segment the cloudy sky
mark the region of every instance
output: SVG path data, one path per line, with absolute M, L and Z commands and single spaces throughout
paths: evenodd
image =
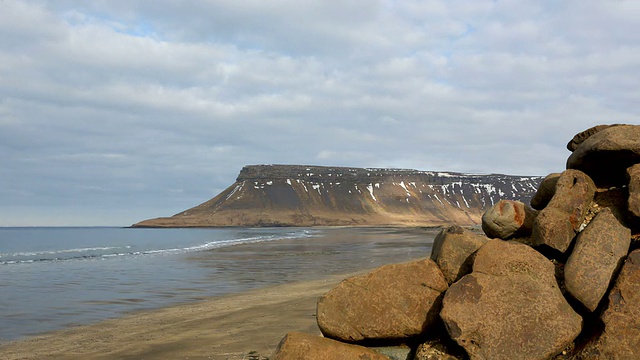
M 128 225 L 147 218 L 171 215 L 209 199 L 233 183 L 241 167 L 248 164 L 294 164 L 405 168 L 522 175 L 542 175 L 563 170 L 569 153 L 564 147 L 574 134 L 599 123 L 639 123 L 640 67 L 640 1 L 548 0 L 493 1 L 369 0 L 108 0 L 69 1 L 0 0 L 0 226 L 45 225 Z

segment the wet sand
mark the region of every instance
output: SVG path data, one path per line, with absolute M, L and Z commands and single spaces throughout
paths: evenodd
M 348 275 L 333 275 L 324 279 L 274 286 L 238 294 L 223 296 L 191 304 L 179 305 L 156 310 L 142 312 L 88 326 L 81 326 L 34 337 L 0 346 L 0 359 L 192 359 L 237 360 L 271 356 L 281 338 L 289 331 L 295 330 L 313 334 L 320 334 L 316 324 L 315 311 L 317 298 L 329 290 Z

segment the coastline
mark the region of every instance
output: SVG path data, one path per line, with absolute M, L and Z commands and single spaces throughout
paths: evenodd
M 385 264 L 398 263 L 429 256 L 430 247 L 437 230 L 433 228 L 346 228 L 332 228 L 320 238 L 288 239 L 258 243 L 251 243 L 192 253 L 180 258 L 180 265 L 202 270 L 211 276 L 196 279 L 201 284 L 206 283 L 220 291 L 234 291 L 210 296 L 194 297 L 185 296 L 185 301 L 145 310 L 132 310 L 117 317 L 46 332 L 0 343 L 0 359 L 114 359 L 216 359 L 225 360 L 248 359 L 261 360 L 271 356 L 277 345 L 287 332 L 298 331 L 320 335 L 315 316 L 317 299 L 347 277 L 365 272 Z
M 289 331 L 298 331 L 319 335 L 319 330 L 316 325 L 315 310 L 317 298 L 327 292 L 345 278 L 368 271 L 364 270 L 354 273 L 328 276 L 322 279 L 271 286 L 235 294 L 219 296 L 198 302 L 171 306 L 154 310 L 142 311 L 89 325 L 73 327 L 15 341 L 0 345 L 0 360 L 53 358 L 60 359 L 78 359 L 82 358 L 101 359 L 203 359 L 226 360 L 246 359 L 252 356 L 271 357 L 279 341 Z

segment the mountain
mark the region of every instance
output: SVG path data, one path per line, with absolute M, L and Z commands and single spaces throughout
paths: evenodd
M 485 209 L 502 199 L 520 200 L 528 204 L 543 177 L 493 174 L 486 175 L 394 169 L 307 166 L 291 165 L 250 165 L 242 169 L 234 184 L 209 201 L 170 217 L 146 220 L 133 225 L 135 227 L 211 227 L 234 226 L 250 227 L 257 226 L 433 226 L 455 223 L 461 225 L 479 225 Z

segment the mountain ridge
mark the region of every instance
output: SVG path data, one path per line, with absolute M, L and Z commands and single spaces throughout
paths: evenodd
M 301 165 L 277 165 L 250 165 L 243 167 L 234 183 L 215 197 L 199 205 L 169 217 L 145 220 L 132 226 L 137 227 L 214 227 L 237 226 L 247 227 L 258 226 L 437 226 L 454 223 L 461 225 L 479 225 L 484 209 L 503 199 L 519 200 L 528 203 L 543 177 L 537 176 L 520 176 L 497 174 L 470 174 L 442 171 L 424 171 L 408 169 L 340 167 Z

